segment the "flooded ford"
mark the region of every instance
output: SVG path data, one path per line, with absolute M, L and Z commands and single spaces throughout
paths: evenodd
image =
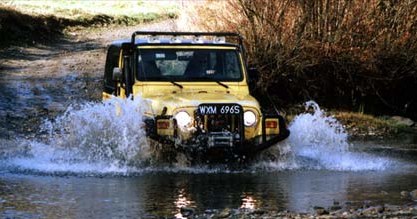
M 394 204 L 404 204 L 409 201 L 400 195 L 402 191 L 410 191 L 415 188 L 417 179 L 415 159 L 402 158 L 400 154 L 380 153 L 357 149 L 390 147 L 384 144 L 369 142 L 349 142 L 343 128 L 334 118 L 325 116 L 316 103 L 309 102 L 315 109 L 314 114 L 308 113 L 298 115 L 289 126 L 292 133 L 288 140 L 260 155 L 255 161 L 237 166 L 221 164 L 192 166 L 185 159 L 172 163 L 159 162 L 145 140 L 146 136 L 142 124 L 134 113 L 140 112 L 140 99 L 130 100 L 117 99 L 104 103 L 87 103 L 71 107 L 54 121 L 45 122 L 42 127 L 47 134 L 41 137 L 8 140 L 2 139 L 2 148 L 8 148 L 2 153 L 0 182 L 2 217 L 42 218 L 47 217 L 131 217 L 162 216 L 175 217 L 185 215 L 184 209 L 191 209 L 195 215 L 227 209 L 263 209 L 269 211 L 278 211 L 287 210 L 301 212 L 310 212 L 316 206 L 330 207 L 337 203 L 363 204 L 367 202 L 375 204 L 387 203 Z M 119 105 L 124 112 L 116 124 L 109 116 L 116 111 L 115 105 Z M 127 131 L 122 134 L 112 131 L 123 127 Z M 407 143 L 399 140 L 395 143 L 399 145 Z M 104 132 L 100 126 L 106 126 L 108 131 Z M 416 142 L 409 142 L 408 145 L 414 147 Z M 133 118 L 139 122 L 132 123 Z M 136 130 L 133 134 L 128 130 Z
M 5 218 L 219 218 L 249 217 L 254 218 L 305 217 L 331 214 L 335 217 L 374 215 L 410 218 L 416 215 L 417 209 L 413 200 L 417 199 L 417 138 L 415 133 L 406 133 L 395 138 L 377 138 L 369 140 L 351 138 L 342 124 L 312 100 L 302 104 L 307 110 L 292 117 L 287 127 L 291 135 L 256 154 L 253 158 L 242 162 L 196 162 L 187 155 L 179 152 L 170 160 L 165 159 L 158 149 L 160 145 L 150 141 L 145 122 L 150 98 L 137 95 L 134 99 L 114 97 L 101 102 L 106 46 L 110 39 L 128 35 L 133 30 L 121 28 L 110 34 L 101 34 L 78 41 L 61 42 L 57 45 L 29 48 L 13 47 L 2 51 L 0 67 L 0 116 L 0 217 Z M 234 85 L 214 81 L 210 86 L 228 96 L 227 90 Z M 187 89 L 184 81 L 167 82 L 163 85 L 173 90 Z M 200 110 L 213 109 L 216 105 L 202 105 Z M 201 90 L 186 94 L 192 96 L 201 95 Z M 240 110 L 239 105 L 233 105 L 233 109 Z

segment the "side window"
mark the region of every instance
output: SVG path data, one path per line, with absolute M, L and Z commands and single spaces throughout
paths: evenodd
M 239 78 L 240 76 L 240 68 L 237 54 L 234 52 L 229 52 L 225 53 L 225 71 L 227 75 L 228 78 Z
M 110 94 L 114 92 L 115 88 L 115 81 L 113 81 L 113 69 L 118 66 L 120 47 L 116 46 L 110 46 L 107 53 L 105 68 L 104 85 L 104 92 L 108 93 Z

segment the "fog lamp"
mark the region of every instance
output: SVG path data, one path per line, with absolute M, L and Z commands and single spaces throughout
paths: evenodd
M 204 43 L 204 38 L 200 36 L 195 36 L 192 41 L 194 43 L 198 43 L 199 44 Z
M 214 43 L 221 44 L 226 43 L 226 38 L 223 36 L 218 37 L 220 36 L 214 38 Z
M 160 40 L 158 36 L 149 36 L 148 39 L 148 43 L 160 43 Z

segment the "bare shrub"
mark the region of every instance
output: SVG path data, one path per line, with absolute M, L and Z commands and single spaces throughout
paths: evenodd
M 277 94 L 285 103 L 292 103 L 312 98 L 329 105 L 359 108 L 381 107 L 396 113 L 417 113 L 417 94 L 414 90 L 417 85 L 417 17 L 417 1 L 411 0 L 396 1 L 392 0 L 276 0 L 236 0 L 218 1 L 208 0 L 192 9 L 187 23 L 197 26 L 199 30 L 216 31 L 235 31 L 241 33 L 246 39 L 250 63 L 258 67 L 261 73 L 261 84 L 272 93 Z M 281 89 L 272 89 L 277 86 Z

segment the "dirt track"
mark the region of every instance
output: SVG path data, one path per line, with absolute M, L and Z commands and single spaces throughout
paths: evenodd
M 73 29 L 68 31 L 69 36 L 49 45 L 42 45 L 36 44 L 30 47 L 10 47 L 0 51 L 0 137 L 10 138 L 17 134 L 35 133 L 42 119 L 51 118 L 64 111 L 71 103 L 83 101 L 99 101 L 101 97 L 102 79 L 107 45 L 116 39 L 130 38 L 132 32 L 139 30 L 173 30 L 177 29 L 175 21 L 167 21 L 159 23 L 146 25 L 126 27 L 108 27 L 84 29 Z

